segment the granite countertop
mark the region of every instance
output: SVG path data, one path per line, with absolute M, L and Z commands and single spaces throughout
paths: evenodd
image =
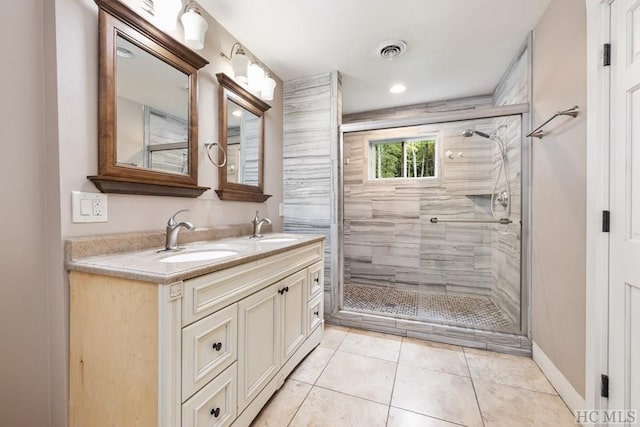
M 72 239 L 67 241 L 65 246 L 66 256 L 65 266 L 67 270 L 84 272 L 161 284 L 168 284 L 239 265 L 252 262 L 299 247 L 323 241 L 325 237 L 318 235 L 266 234 L 263 238 L 253 239 L 246 236 L 187 243 L 182 251 L 159 252 L 163 247 L 156 247 L 139 250 L 89 256 L 82 256 L 82 251 L 75 250 L 73 246 L 77 242 Z M 228 251 L 234 253 L 223 258 L 180 262 L 162 262 L 163 259 L 181 254 L 200 253 L 211 251 Z M 83 238 L 82 243 L 90 242 L 90 238 Z M 270 239 L 283 239 L 288 241 L 270 241 Z M 101 241 L 101 237 L 95 239 Z

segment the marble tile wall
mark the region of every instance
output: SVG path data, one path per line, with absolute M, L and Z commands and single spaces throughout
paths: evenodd
M 471 195 L 479 177 L 475 168 L 468 168 L 464 176 L 464 162 L 442 162 L 443 178 L 416 180 L 409 179 L 369 180 L 367 172 L 369 144 L 371 140 L 418 136 L 425 133 L 438 132 L 442 139 L 440 154 L 449 146 L 449 140 L 459 141 L 461 131 L 469 126 L 487 131 L 493 120 L 483 120 L 361 132 L 344 134 L 344 213 L 345 217 L 344 248 L 345 259 L 344 272 L 345 283 L 358 283 L 417 290 L 492 295 L 491 253 L 492 249 L 492 226 L 488 224 L 458 224 L 451 223 L 431 224 L 429 218 L 490 218 L 490 197 L 485 187 L 481 195 Z M 458 148 L 472 158 L 470 151 L 485 160 L 484 185 L 490 189 L 492 144 L 469 138 L 470 143 L 459 142 Z M 452 194 L 447 186 L 447 167 L 456 168 L 457 188 L 471 188 L 464 195 Z
M 417 104 L 392 108 L 388 108 L 345 115 L 343 118 L 343 123 L 352 123 L 382 119 L 397 119 L 418 116 L 422 114 L 448 111 L 465 110 L 493 106 L 493 95 L 480 95 L 482 96 L 469 97 Z
M 283 148 L 284 190 L 284 222 L 283 227 L 285 232 L 321 234 L 326 236 L 325 247 L 325 312 L 331 313 L 333 299 L 331 295 L 336 269 L 332 264 L 332 253 L 338 245 L 337 236 L 338 232 L 336 215 L 337 189 L 338 128 L 341 122 L 341 81 L 339 73 L 333 72 L 284 82 L 284 125 Z
M 521 266 L 522 176 L 522 124 L 519 117 L 500 117 L 493 120 L 493 125 L 496 130 L 504 125 L 499 134 L 506 144 L 507 150 L 507 167 L 509 171 L 511 200 L 511 212 L 509 217 L 514 223 L 507 225 L 493 225 L 491 272 L 493 281 L 492 298 L 495 304 L 516 324 L 520 324 L 521 316 Z M 494 105 L 504 105 L 524 103 L 529 103 L 529 56 L 526 47 L 513 61 L 496 89 L 494 96 Z M 500 160 L 498 150 L 494 149 L 494 177 L 497 172 Z

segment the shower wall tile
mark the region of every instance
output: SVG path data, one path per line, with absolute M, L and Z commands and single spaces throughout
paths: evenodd
M 337 235 L 338 227 L 335 218 L 335 204 L 342 201 L 333 200 L 335 182 L 331 177 L 337 174 L 338 127 L 341 120 L 340 100 L 341 94 L 341 81 L 339 73 L 329 73 L 285 82 L 283 86 L 284 96 L 283 106 L 284 112 L 283 126 L 284 224 L 284 232 L 322 234 L 326 236 L 325 247 L 325 300 L 329 303 L 325 307 L 325 312 L 331 312 L 333 299 L 332 266 L 331 248 L 337 244 L 333 239 Z
M 366 121 L 386 119 L 399 119 L 409 117 L 414 117 L 422 114 L 429 113 L 449 111 L 463 110 L 481 107 L 492 106 L 493 95 L 483 95 L 481 96 L 469 97 L 443 101 L 439 101 L 377 110 L 345 115 L 343 119 L 344 123 L 352 123 Z
M 514 223 L 507 225 L 494 225 L 493 239 L 492 276 L 493 287 L 492 298 L 494 302 L 515 325 L 520 325 L 521 313 L 521 243 L 521 198 L 522 192 L 521 185 L 522 127 L 519 119 L 507 117 L 493 119 L 493 126 L 497 129 L 501 128 L 499 135 L 503 140 L 507 149 L 507 166 L 509 170 L 511 201 L 511 213 L 509 217 Z M 503 105 L 529 103 L 529 72 L 528 52 L 525 48 L 514 60 L 499 83 L 494 94 L 494 104 L 498 106 Z M 500 163 L 500 153 L 494 148 L 494 177 L 498 174 Z M 497 190 L 502 191 L 504 187 Z
M 443 184 L 443 178 L 432 180 L 401 180 L 378 181 L 367 179 L 367 152 L 370 140 L 413 136 L 424 132 L 433 131 L 433 127 L 416 126 L 411 128 L 361 132 L 344 135 L 345 164 L 344 201 L 345 223 L 344 251 L 345 257 L 345 282 L 368 284 L 413 290 L 462 292 L 466 287 L 473 294 L 491 295 L 491 227 L 483 224 L 433 224 L 428 221 L 432 217 L 444 218 L 485 217 L 489 209 L 488 196 L 469 197 L 451 194 Z M 441 133 L 445 137 L 459 138 L 461 124 L 447 124 Z M 491 144 L 469 144 L 470 149 L 484 151 L 484 157 L 491 161 Z M 490 126 L 490 121 L 483 120 L 482 128 Z M 372 248 L 371 252 L 364 248 Z
M 529 89 L 528 72 L 529 67 L 528 60 L 528 50 L 524 48 L 512 62 L 506 71 L 500 82 L 499 82 L 493 95 L 493 105 L 498 106 L 517 104 L 529 102 L 528 87 Z

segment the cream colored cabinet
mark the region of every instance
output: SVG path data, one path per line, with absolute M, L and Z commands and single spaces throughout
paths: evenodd
M 306 324 L 306 293 L 308 273 L 306 269 L 294 274 L 259 292 L 239 302 L 239 409 L 243 410 L 275 375 L 284 364 L 304 342 L 307 335 Z
M 282 315 L 281 328 L 282 334 L 281 359 L 282 363 L 286 362 L 305 340 L 307 334 L 306 319 L 307 321 L 306 310 L 308 278 L 308 273 L 305 269 L 285 279 L 281 282 L 282 302 L 281 317 Z
M 322 294 L 323 246 L 320 240 L 268 256 L 251 258 L 248 262 L 181 281 L 160 284 L 78 271 L 70 271 L 70 427 L 136 425 L 170 427 L 247 427 L 302 359 L 319 344 L 322 337 Z
M 239 398 L 238 403 L 240 412 L 251 402 L 262 389 L 276 374 L 280 366 L 280 322 L 282 299 L 280 292 L 281 283 L 277 283 L 246 298 L 239 303 Z

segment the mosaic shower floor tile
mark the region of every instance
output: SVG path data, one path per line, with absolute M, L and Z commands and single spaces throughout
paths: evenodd
M 510 329 L 514 326 L 490 298 L 481 296 L 456 295 L 440 293 L 423 292 L 358 284 L 346 284 L 344 288 L 343 300 L 345 309 L 356 311 L 374 313 L 383 313 L 444 323 L 494 329 Z

